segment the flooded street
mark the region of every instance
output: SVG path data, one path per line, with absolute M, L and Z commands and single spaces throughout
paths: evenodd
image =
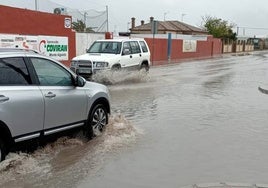
M 61 138 L 57 141 L 37 150 L 30 154 L 20 153 L 11 153 L 4 162 L 0 164 L 0 187 L 56 187 L 103 188 L 107 187 L 126 188 L 133 188 L 142 187 L 147 188 L 178 187 L 197 184 L 219 182 L 229 182 L 255 184 L 257 183 L 268 184 L 268 167 L 267 163 L 268 149 L 268 95 L 262 93 L 258 90 L 259 86 L 268 89 L 268 53 L 262 52 L 244 56 L 228 56 L 221 58 L 182 63 L 174 65 L 158 67 L 153 67 L 148 75 L 137 73 L 128 73 L 124 72 L 106 77 L 98 76 L 96 80 L 108 84 L 111 93 L 113 114 L 110 118 L 110 122 L 104 134 L 88 142 L 81 135 L 71 139 Z

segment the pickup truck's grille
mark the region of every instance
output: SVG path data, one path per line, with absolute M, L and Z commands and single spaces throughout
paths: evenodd
M 80 61 L 76 61 L 78 67 L 82 67 L 83 69 L 83 67 L 88 68 L 92 68 L 92 62 L 90 61 L 82 60 L 78 60 Z
M 93 66 L 90 64 L 78 64 L 78 66 L 84 68 L 82 67 L 90 68 Z

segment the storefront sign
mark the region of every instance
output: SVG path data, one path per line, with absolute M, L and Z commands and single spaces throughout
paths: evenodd
M 8 35 L 0 34 L 0 48 L 22 48 L 35 50 L 39 52 L 39 53 L 53 58 L 57 60 L 68 60 L 68 37 L 48 36 L 43 36 L 39 35 L 39 36 L 18 35 Z

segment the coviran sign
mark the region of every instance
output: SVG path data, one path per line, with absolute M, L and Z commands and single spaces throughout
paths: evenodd
M 3 48 L 22 48 L 31 49 L 37 51 L 41 54 L 51 57 L 58 60 L 68 60 L 68 37 L 49 36 L 45 36 L 37 35 L 39 36 L 17 35 L 10 35 L 0 34 L 0 47 Z

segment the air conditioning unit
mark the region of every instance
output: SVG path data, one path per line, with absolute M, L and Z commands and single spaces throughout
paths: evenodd
M 67 9 L 63 7 L 57 7 L 59 8 L 55 8 L 53 12 L 55 13 L 53 14 L 61 14 L 66 15 L 67 13 Z

